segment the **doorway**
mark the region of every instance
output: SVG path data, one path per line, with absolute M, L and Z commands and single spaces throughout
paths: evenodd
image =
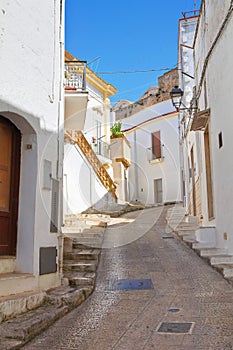
M 206 172 L 207 192 L 207 196 L 208 212 L 208 216 L 209 220 L 215 219 L 214 218 L 213 198 L 212 181 L 211 163 L 210 144 L 209 125 L 208 125 L 204 133 L 205 156 L 206 168 Z
M 162 184 L 162 180 L 160 177 L 159 179 L 155 179 L 154 182 L 154 195 L 155 203 L 158 204 L 163 202 L 163 195 Z
M 190 155 L 191 157 L 191 173 L 192 189 L 192 203 L 193 211 L 193 215 L 196 216 L 197 212 L 196 199 L 196 195 L 195 178 L 195 171 L 194 154 L 193 147 L 192 147 Z
M 18 211 L 19 189 L 20 167 L 20 157 L 21 135 L 20 131 L 15 126 L 15 125 L 5 118 L 0 115 L 0 256 L 7 255 L 14 256 L 16 255 L 17 233 Z

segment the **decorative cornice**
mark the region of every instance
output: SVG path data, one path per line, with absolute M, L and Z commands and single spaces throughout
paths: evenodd
M 112 85 L 108 83 L 92 70 L 88 67 L 87 66 L 86 73 L 87 71 L 86 78 L 88 83 L 94 87 L 100 92 L 103 94 L 104 98 L 109 97 L 113 95 L 117 92 L 117 89 Z M 72 60 L 76 61 L 78 60 L 79 62 L 79 59 L 75 57 L 67 51 L 65 49 L 65 60 L 67 60 L 72 61 Z

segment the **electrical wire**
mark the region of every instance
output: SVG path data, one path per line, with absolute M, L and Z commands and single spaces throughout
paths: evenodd
M 86 73 L 90 75 L 93 74 L 123 74 L 127 74 L 142 73 L 155 72 L 164 71 L 168 71 L 173 69 L 177 67 L 176 66 L 172 66 L 174 67 L 166 68 L 152 69 L 144 70 L 140 70 L 124 71 L 117 71 L 101 72 L 88 72 Z

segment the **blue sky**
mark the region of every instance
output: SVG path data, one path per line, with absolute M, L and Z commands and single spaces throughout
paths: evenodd
M 122 0 L 110 2 L 106 0 L 88 1 L 66 0 L 66 26 L 65 48 L 77 58 L 91 62 L 89 66 L 106 81 L 116 87 L 119 91 L 111 99 L 112 105 L 122 98 L 136 102 L 150 86 L 157 85 L 157 77 L 161 75 L 166 71 L 140 73 L 120 74 L 101 74 L 101 72 L 111 72 L 158 69 L 165 68 L 174 68 L 177 64 L 178 21 L 182 16 L 182 12 L 190 11 L 194 9 L 195 0 L 148 0 L 144 2 L 137 0 L 132 1 Z M 201 0 L 196 0 L 196 5 L 199 10 Z

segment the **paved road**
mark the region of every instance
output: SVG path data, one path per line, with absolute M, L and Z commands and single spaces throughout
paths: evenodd
M 50 328 L 24 347 L 25 350 L 55 349 L 60 350 L 149 350 L 153 349 L 160 350 L 174 349 L 181 350 L 228 350 L 233 349 L 233 287 L 218 273 L 166 228 L 165 219 L 165 212 L 160 208 L 125 214 L 124 217 L 136 221 L 110 226 L 106 233 L 105 249 L 103 250 L 98 271 L 96 290 L 86 302 L 57 322 Z M 126 284 L 119 280 L 131 280 L 130 288 L 138 288 L 134 290 L 118 290 L 122 288 L 127 288 Z M 140 280 L 134 285 L 132 280 Z M 120 238 L 117 238 L 117 230 Z M 136 239 L 132 239 L 135 234 Z

